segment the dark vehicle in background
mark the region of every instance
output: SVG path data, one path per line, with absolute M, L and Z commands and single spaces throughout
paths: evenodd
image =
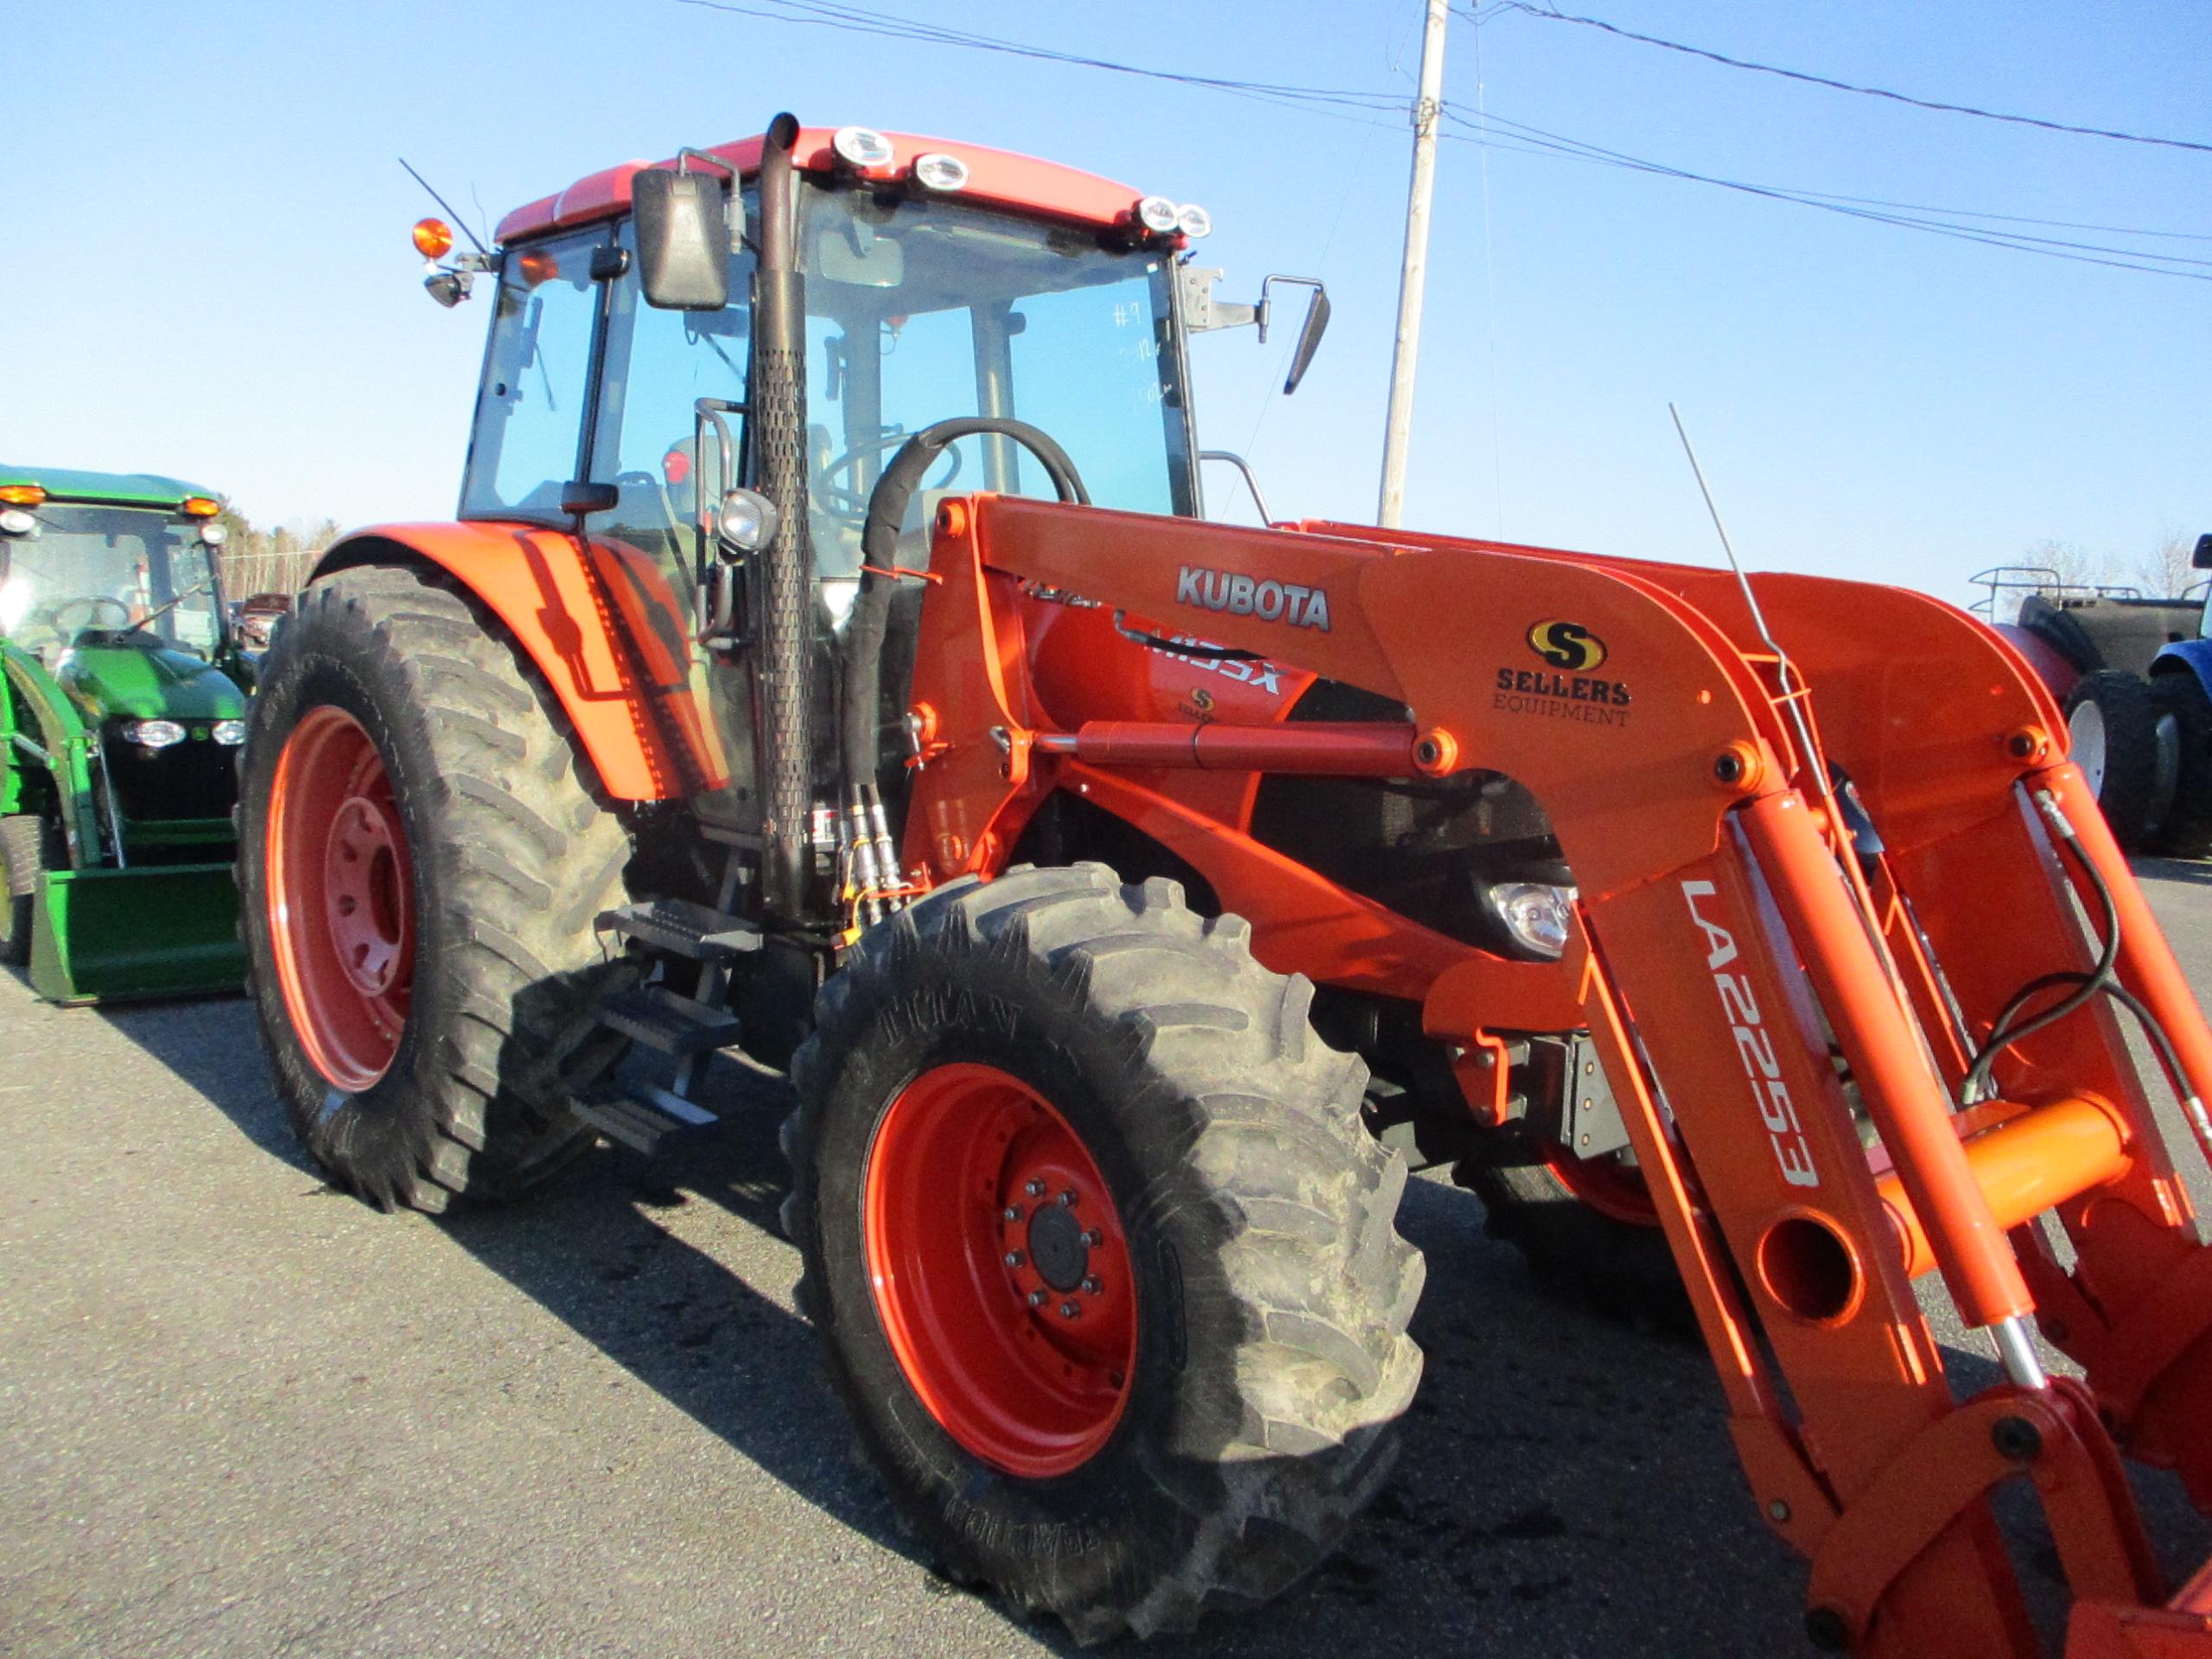
M 2207 636 L 2206 601 L 2212 582 L 2199 582 L 2176 597 L 2145 596 L 2133 588 L 2067 584 L 2054 569 L 2008 565 L 1984 571 L 1972 580 L 1988 592 L 1974 607 L 2026 655 L 2066 714 L 2075 755 L 2122 847 L 2189 857 L 2212 855 L 2212 639 Z M 2191 564 L 2198 570 L 2212 569 L 2212 534 L 2196 542 Z M 1999 620 L 2007 607 L 2015 611 L 2010 622 Z

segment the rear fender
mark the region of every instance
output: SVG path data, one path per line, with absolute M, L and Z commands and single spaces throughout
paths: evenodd
M 696 656 L 683 607 L 653 559 L 621 542 L 595 539 L 587 543 L 565 531 L 510 523 L 413 523 L 372 527 L 345 537 L 328 550 L 313 573 L 317 577 L 356 566 L 426 563 L 442 569 L 493 613 L 557 697 L 607 795 L 630 801 L 669 799 L 716 788 L 728 781 L 722 746 L 705 696 L 694 694 Z

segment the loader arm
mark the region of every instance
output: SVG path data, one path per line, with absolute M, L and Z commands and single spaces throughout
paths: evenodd
M 1580 890 L 1580 936 L 1562 964 L 1505 963 L 1291 871 L 1230 825 L 1181 823 L 1185 847 L 1249 919 L 1268 965 L 1423 997 L 1428 1031 L 1472 1050 L 1532 1018 L 1577 1007 L 1599 1050 L 1714 1360 L 1753 1494 L 1772 1526 L 1813 1563 L 1808 1630 L 1822 1645 L 1883 1656 L 2029 1655 L 2039 1649 L 1986 1497 L 1996 1484 L 2026 1475 L 2041 1497 L 2075 1605 L 2069 1651 L 2084 1658 L 2212 1643 L 2188 1592 L 2169 1609 L 2120 1464 L 2120 1449 L 2178 1467 L 2201 1507 L 2212 1502 L 2212 1461 L 2193 1422 L 2212 1402 L 2212 1251 L 2197 1243 L 2154 1098 L 2199 1099 L 2212 1084 L 2212 1039 L 2074 766 L 2047 693 L 1993 631 L 1933 600 L 1853 583 L 1757 578 L 1764 613 L 1801 677 L 1789 679 L 1732 578 L 1706 570 L 1341 527 L 1249 531 L 984 496 L 941 505 L 913 697 L 925 751 L 907 819 L 907 864 L 939 877 L 998 870 L 1027 815 L 1055 788 L 1173 831 L 1175 810 L 1124 775 L 1133 763 L 1268 771 L 1507 773 L 1541 803 Z M 1052 728 L 1031 685 L 1020 598 L 1040 588 L 1116 608 L 1138 626 L 1183 630 L 1405 703 L 1414 728 Z M 2092 968 L 2104 941 L 2104 893 L 2119 920 L 2116 977 L 2167 1034 L 2173 1076 L 2140 1075 L 2107 996 L 2005 1050 L 1989 1099 L 1960 1109 L 1967 1064 L 2024 984 Z M 1911 1281 L 1936 1272 L 1969 1326 L 1991 1332 L 2005 1379 L 1961 1402 Z M 2085 1383 L 2047 1377 L 2028 1338 L 2030 1319 L 2083 1365 Z M 1829 790 L 1847 777 L 1880 840 L 1857 839 Z M 2069 1237 L 2071 1266 L 2046 1243 L 2046 1214 Z M 2029 998 L 2030 1013 L 2067 997 L 2071 980 Z

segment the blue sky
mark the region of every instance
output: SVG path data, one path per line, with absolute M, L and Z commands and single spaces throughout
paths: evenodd
M 605 165 L 756 131 L 774 110 L 1021 149 L 1209 207 L 1217 228 L 1201 252 L 1244 298 L 1271 270 L 1325 276 L 1337 308 L 1330 339 L 1297 397 L 1277 397 L 1279 351 L 1240 331 L 1198 342 L 1198 416 L 1206 443 L 1248 451 L 1280 514 L 1373 515 L 1409 139 L 1401 119 L 1377 125 L 1080 69 L 775 24 L 656 0 L 170 5 L 29 1 L 13 9 L 0 154 L 12 251 L 0 265 L 0 457 L 180 473 L 222 489 L 254 520 L 446 517 L 453 511 L 486 308 L 442 311 L 423 295 L 406 229 L 429 206 L 392 158 L 404 153 L 464 208 L 489 217 Z M 2205 410 L 2212 286 L 2000 251 L 1637 174 L 1450 143 L 1443 147 L 1407 523 L 1623 554 L 1711 562 L 1715 547 L 1664 408 L 1680 403 L 1748 564 L 1908 583 L 1962 599 L 1967 574 L 2052 537 L 2129 561 L 2166 534 L 2212 529 Z M 1698 171 L 1834 193 L 2211 236 L 2212 155 L 2033 132 L 1748 75 L 1510 12 L 1452 26 L 1446 97 L 1454 104 Z M 1586 0 L 1565 8 L 1737 55 L 2058 120 L 2212 142 L 2202 89 L 2212 11 L 2176 3 L 1755 5 L 1745 0 Z M 1084 7 L 870 1 L 885 10 L 1103 57 L 1240 79 L 1412 93 L 1420 0 L 1139 1 Z M 2212 260 L 2212 239 L 2159 245 Z

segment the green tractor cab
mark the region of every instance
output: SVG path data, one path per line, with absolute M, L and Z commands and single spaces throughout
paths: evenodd
M 242 984 L 232 814 L 250 671 L 227 624 L 215 552 L 222 539 L 218 497 L 172 478 L 0 467 L 0 963 L 28 967 L 35 990 L 60 1003 L 226 991 Z

